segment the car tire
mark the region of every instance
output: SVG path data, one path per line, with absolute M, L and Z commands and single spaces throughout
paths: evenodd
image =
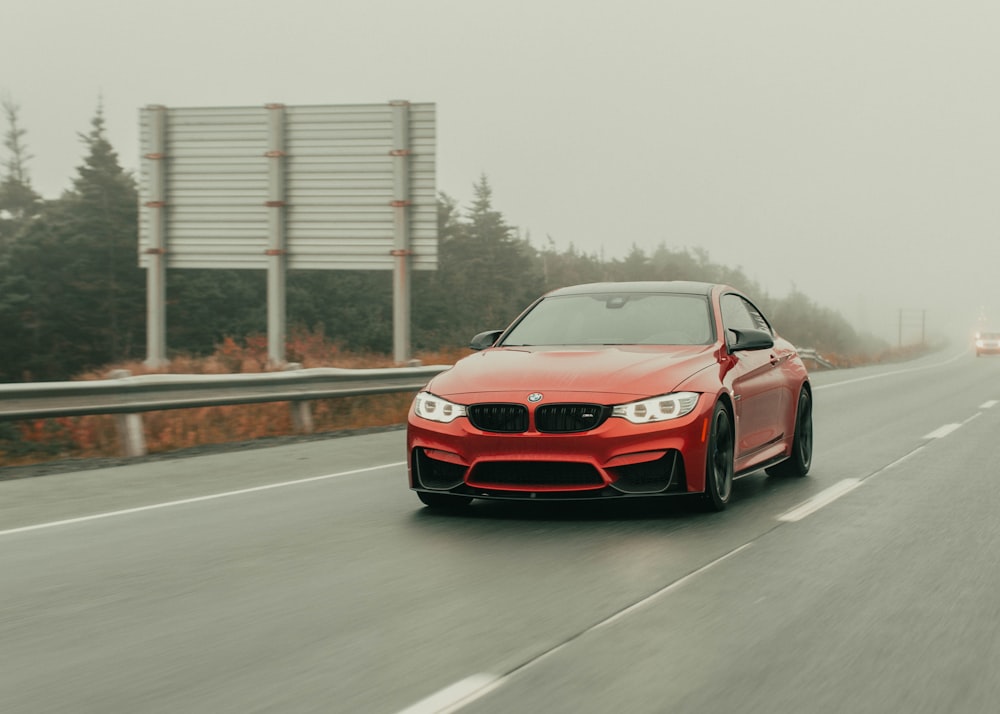
M 705 490 L 703 496 L 703 504 L 709 511 L 723 511 L 731 498 L 733 485 L 735 437 L 730 412 L 722 402 L 716 404 L 712 415 L 707 446 L 705 477 Z
M 789 458 L 767 469 L 766 472 L 770 475 L 786 477 L 803 477 L 808 474 L 811 464 L 813 448 L 812 405 L 811 395 L 807 387 L 803 387 L 800 391 L 796 413 L 793 439 Z
M 470 497 L 440 493 L 431 493 L 418 491 L 417 496 L 422 503 L 429 508 L 437 510 L 445 510 L 454 511 L 463 509 L 469 505 L 474 500 Z

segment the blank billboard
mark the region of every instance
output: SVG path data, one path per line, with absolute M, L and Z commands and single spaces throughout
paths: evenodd
M 254 107 L 194 108 L 146 107 L 140 113 L 142 164 L 140 175 L 140 266 L 150 267 L 150 239 L 153 222 L 158 220 L 162 247 L 151 249 L 163 256 L 168 268 L 267 268 L 276 208 L 280 211 L 283 251 L 289 269 L 393 269 L 395 258 L 393 254 L 400 205 L 406 204 L 409 260 L 413 269 L 435 269 L 437 261 L 436 158 L 435 104 L 407 103 L 404 149 L 400 149 L 399 112 L 389 103 L 368 105 L 304 106 L 265 105 Z M 407 195 L 400 199 L 401 183 Z

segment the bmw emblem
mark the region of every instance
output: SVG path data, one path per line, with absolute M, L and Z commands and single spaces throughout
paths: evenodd
M 528 395 L 528 402 L 536 403 L 542 400 L 543 396 L 541 393 L 536 392 Z

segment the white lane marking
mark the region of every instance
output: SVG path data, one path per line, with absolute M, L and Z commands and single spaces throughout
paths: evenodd
M 861 485 L 862 480 L 853 478 L 843 480 L 820 492 L 798 506 L 778 517 L 778 521 L 791 522 L 798 521 L 840 498 Z
M 677 589 L 695 577 L 749 547 L 751 543 L 747 543 L 714 560 L 654 593 L 598 623 L 590 629 L 594 630 L 609 625 L 651 602 Z
M 777 518 L 781 521 L 790 522 L 800 520 L 853 490 L 862 483 L 891 469 L 914 457 L 926 447 L 926 442 L 896 460 L 863 478 L 846 479 L 830 487 Z M 929 440 L 940 438 L 949 434 L 980 416 L 978 412 L 959 424 L 946 424 L 923 438 Z
M 922 438 L 927 440 L 943 438 L 961 427 L 963 424 L 954 423 L 946 424 L 927 434 Z
M 404 466 L 405 462 L 392 463 L 284 482 L 275 483 L 203 496 L 195 497 L 109 512 L 9 529 L 0 531 L 0 537 L 9 535 L 109 518 L 213 500 L 246 494 L 299 485 L 384 469 Z
M 814 386 L 813 391 L 824 389 L 848 385 L 886 377 L 931 369 L 947 365 L 963 357 L 967 352 L 961 352 L 942 362 L 916 367 L 907 368 L 845 380 L 843 381 Z
M 559 644 L 527 661 L 502 676 L 481 673 L 462 680 L 399 712 L 399 714 L 452 714 L 501 687 L 507 681 L 514 676 L 547 659 L 581 638 L 624 617 L 647 604 L 679 588 L 697 576 L 751 546 L 751 543 L 745 543 L 697 569 L 628 607 L 611 615 Z M 431 703 L 442 702 L 450 702 L 446 707 L 434 708 Z
M 872 478 L 881 474 L 908 460 L 913 457 L 925 448 L 926 444 L 925 444 L 918 447 L 909 453 L 904 455 L 893 462 L 885 466 L 870 474 L 865 480 Z
M 984 403 L 978 408 L 983 409 L 988 409 L 993 407 L 1000 403 L 996 400 L 990 400 Z
M 483 695 L 477 693 L 487 688 L 500 678 L 489 674 L 478 674 L 466 678 L 447 687 L 399 712 L 399 714 L 440 714 L 444 712 L 453 711 L 471 701 L 470 696 L 477 694 L 476 698 Z

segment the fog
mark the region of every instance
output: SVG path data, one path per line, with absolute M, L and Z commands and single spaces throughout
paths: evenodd
M 254 0 L 94 0 L 4 0 L 0 52 L 0 93 L 19 105 L 33 187 L 50 199 L 68 187 L 85 152 L 77 134 L 86 132 L 100 102 L 110 138 L 126 168 L 138 169 L 138 109 L 144 105 L 199 106 L 372 103 L 399 99 L 436 103 L 438 114 L 438 189 L 467 204 L 475 181 L 484 173 L 494 188 L 494 206 L 533 243 L 622 257 L 634 243 L 650 252 L 658 246 L 703 248 L 713 261 L 739 268 L 776 297 L 797 289 L 867 330 L 895 342 L 903 317 L 905 341 L 918 334 L 967 336 L 979 320 L 1000 327 L 1000 301 L 994 277 L 1000 260 L 1000 100 L 996 80 L 1000 59 L 1000 4 L 968 0 L 707 1 L 435 0 L 287 0 L 279 4 Z

